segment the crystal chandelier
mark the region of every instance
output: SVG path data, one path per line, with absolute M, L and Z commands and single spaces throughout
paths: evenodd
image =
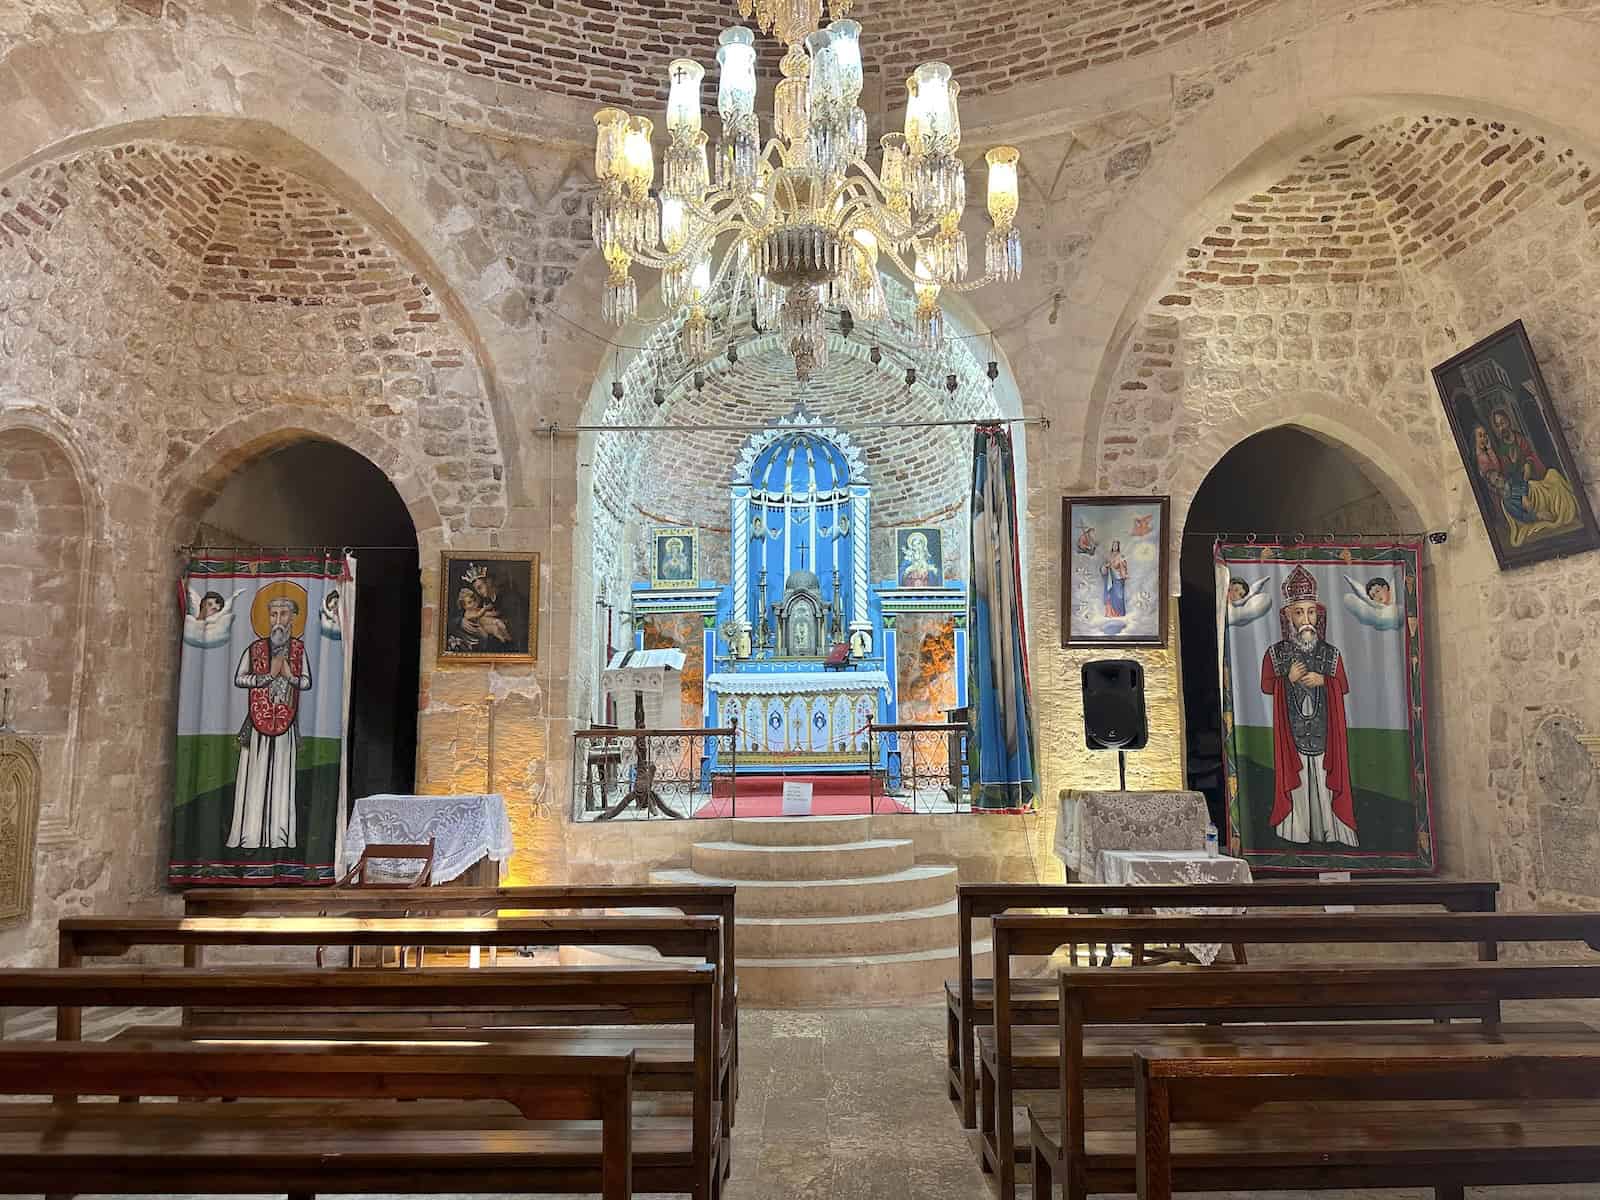
M 755 35 L 743 26 L 723 31 L 717 52 L 719 139 L 713 151 L 701 123 L 703 67 L 689 59 L 674 60 L 668 68 L 667 133 L 658 195 L 652 120 L 611 107 L 596 113 L 596 170 L 601 189 L 593 210 L 593 235 L 609 268 L 602 303 L 604 319 L 621 326 L 637 315 L 633 263 L 661 272 L 660 291 L 670 318 L 681 314 L 682 351 L 694 360 L 710 353 L 709 297 L 731 279 L 733 310 L 750 300 L 762 328 L 777 328 L 802 381 L 826 363 L 825 312 L 847 307 L 858 320 L 882 320 L 886 307 L 878 270 L 880 255 L 898 266 L 915 288 L 917 340 L 934 350 L 944 337 L 939 295 L 1020 277 L 1022 253 L 1018 229 L 1018 150 L 1004 145 L 987 152 L 987 207 L 992 226 L 986 236 L 982 278 L 968 279 L 967 237 L 960 227 L 966 204 L 965 169 L 960 159 L 959 86 L 944 62 L 925 63 L 908 77 L 904 132 L 883 135 L 876 170 L 867 160 L 867 121 L 858 102 L 863 84 L 858 22 L 848 19 L 849 0 L 831 0 L 832 23 L 820 30 L 821 0 L 754 0 L 757 22 L 788 45 L 774 97 L 771 136 L 763 145 L 757 112 Z M 741 15 L 751 16 L 753 0 L 740 0 Z

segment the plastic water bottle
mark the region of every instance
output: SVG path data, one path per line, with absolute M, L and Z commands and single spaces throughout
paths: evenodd
M 1217 857 L 1219 853 L 1219 832 L 1214 823 L 1208 823 L 1205 833 L 1205 848 L 1208 857 Z

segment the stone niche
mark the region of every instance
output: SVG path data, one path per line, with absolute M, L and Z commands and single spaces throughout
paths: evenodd
M 41 780 L 37 750 L 27 741 L 12 735 L 0 735 L 0 925 L 27 919 L 31 909 L 33 874 L 40 796 Z

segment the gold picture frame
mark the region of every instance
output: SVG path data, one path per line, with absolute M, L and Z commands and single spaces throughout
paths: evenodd
M 440 662 L 533 663 L 537 661 L 539 600 L 539 553 L 530 552 L 447 550 L 441 552 L 437 653 Z

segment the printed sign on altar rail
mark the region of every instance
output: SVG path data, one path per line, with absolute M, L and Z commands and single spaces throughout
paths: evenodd
M 1419 542 L 1372 545 L 1331 541 L 1288 544 L 1222 544 L 1216 550 L 1224 642 L 1222 685 L 1229 826 L 1236 850 L 1257 870 L 1427 872 L 1436 870 L 1426 750 Z

